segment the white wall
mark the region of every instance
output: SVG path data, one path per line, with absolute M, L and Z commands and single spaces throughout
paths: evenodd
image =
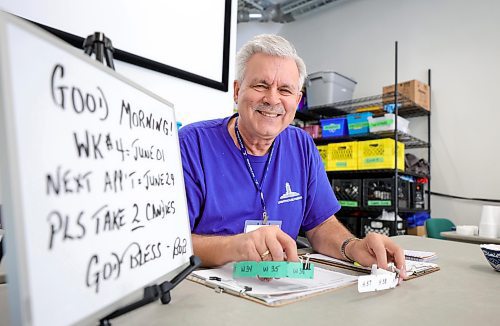
M 431 119 L 432 145 L 431 154 L 433 191 L 461 196 L 500 199 L 500 145 L 500 109 L 495 99 L 500 87 L 500 2 L 495 0 L 468 1 L 464 0 L 353 0 L 308 16 L 295 22 L 283 25 L 278 33 L 294 43 L 299 53 L 305 60 L 309 71 L 334 70 L 354 78 L 358 83 L 354 96 L 359 97 L 380 94 L 383 85 L 393 84 L 394 78 L 394 40 L 399 41 L 399 81 L 415 79 L 427 82 L 427 68 L 432 69 L 432 114 Z M 450 199 L 432 196 L 432 217 L 448 217 L 458 224 L 478 224 L 483 203 Z M 419 123 L 414 118 L 410 127 L 416 135 L 425 139 L 425 128 L 421 118 Z M 250 38 L 248 29 L 243 37 Z
M 270 34 L 279 34 L 284 25 L 279 23 L 267 22 L 269 23 L 251 22 L 244 23 L 240 23 L 237 25 L 237 29 L 236 52 L 248 41 L 254 36 L 256 35 L 265 33 Z

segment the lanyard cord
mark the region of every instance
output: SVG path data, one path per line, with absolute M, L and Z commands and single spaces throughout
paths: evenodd
M 274 141 L 273 141 L 269 155 L 265 166 L 264 173 L 261 184 L 257 179 L 251 164 L 246 147 L 245 146 L 238 128 L 238 117 L 236 117 L 235 124 L 235 133 L 240 147 L 240 151 L 246 163 L 247 169 L 251 176 L 256 189 L 259 193 L 263 210 L 263 224 L 267 224 L 268 220 L 268 215 L 265 203 L 264 196 L 262 188 L 262 184 L 264 183 L 269 167 L 274 150 Z

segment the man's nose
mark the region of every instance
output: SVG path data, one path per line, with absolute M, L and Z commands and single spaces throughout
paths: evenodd
M 270 87 L 271 88 L 267 89 L 264 95 L 263 101 L 264 103 L 272 106 L 276 105 L 280 103 L 280 95 L 277 89 L 278 88 Z

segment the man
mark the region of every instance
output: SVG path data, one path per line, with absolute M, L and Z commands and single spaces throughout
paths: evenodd
M 306 76 L 305 64 L 290 43 L 281 37 L 274 35 L 260 35 L 248 42 L 238 53 L 236 59 L 236 79 L 234 83 L 234 99 L 239 113 L 227 118 L 195 123 L 182 128 L 179 134 L 194 251 L 201 259 L 204 266 L 217 266 L 233 261 L 298 260 L 295 240 L 300 229 L 304 230 L 315 251 L 345 260 L 356 261 L 365 266 L 377 263 L 379 267 L 386 268 L 388 261 L 395 262 L 404 277 L 404 251 L 387 237 L 373 233 L 362 239 L 355 238 L 333 215 L 340 209 L 314 143 L 304 131 L 289 125 L 294 118 L 297 106 L 302 96 L 301 90 Z

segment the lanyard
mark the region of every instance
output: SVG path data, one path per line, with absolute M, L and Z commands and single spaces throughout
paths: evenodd
M 247 168 L 253 180 L 253 182 L 257 190 L 260 194 L 261 203 L 263 208 L 263 224 L 267 224 L 268 220 L 268 214 L 266 208 L 263 191 L 262 190 L 262 185 L 264 182 L 267 175 L 268 170 L 273 153 L 274 149 L 274 141 L 273 141 L 269 155 L 265 166 L 264 173 L 261 184 L 257 179 L 248 156 L 248 153 L 244 144 L 240 133 L 238 127 L 238 117 L 236 117 L 235 124 L 235 132 L 240 148 L 240 150 L 246 163 Z

